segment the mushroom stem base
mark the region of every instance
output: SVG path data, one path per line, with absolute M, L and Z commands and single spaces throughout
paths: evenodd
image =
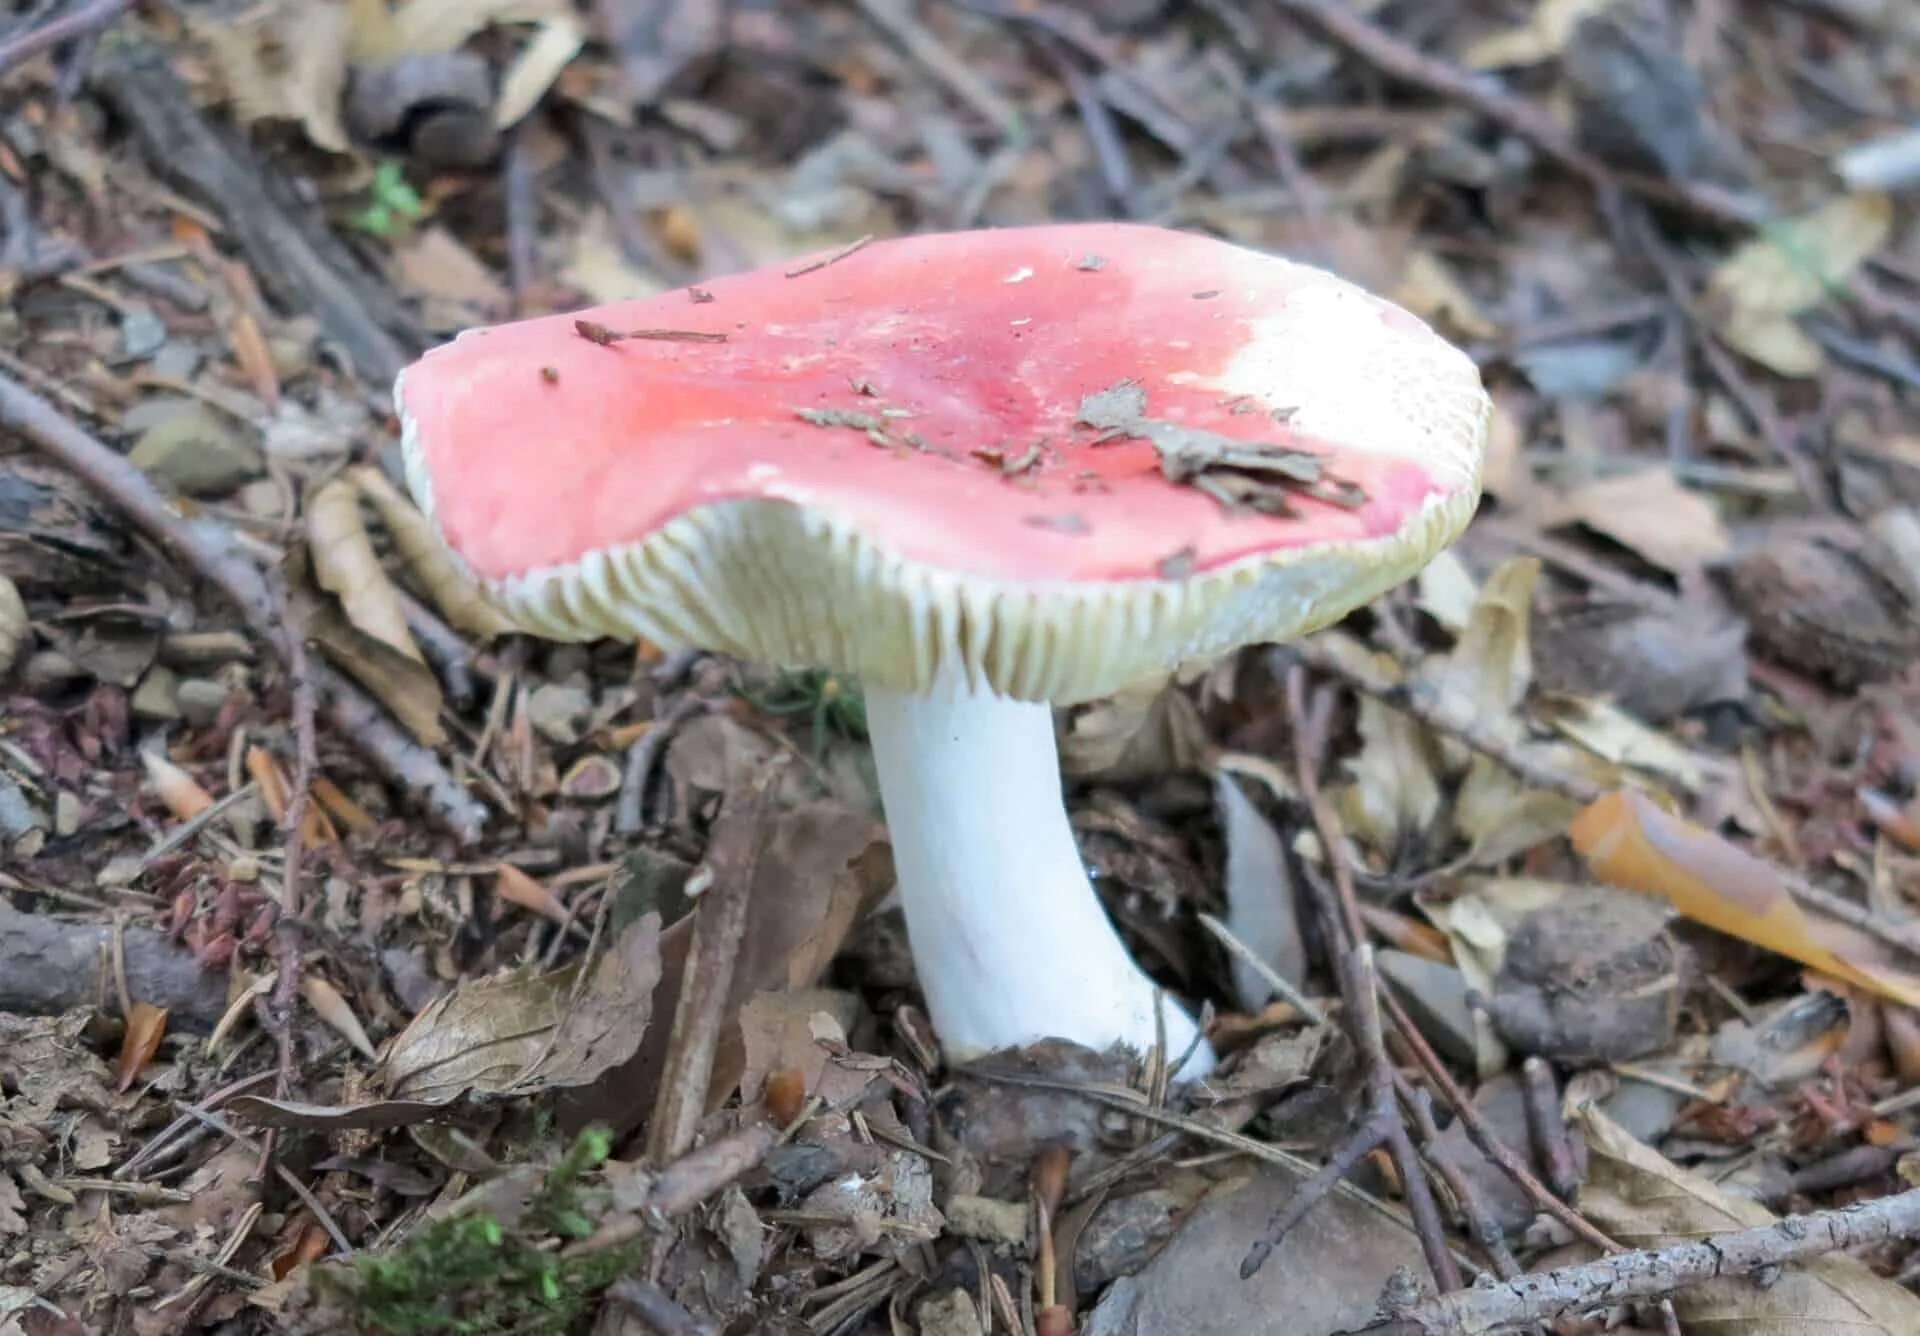
M 1156 1044 L 1155 985 L 1135 964 L 1091 886 L 1066 813 L 1050 706 L 950 686 L 924 695 L 868 687 L 867 715 L 916 969 L 944 1050 L 958 1061 L 1052 1037 L 1103 1050 L 1120 1043 L 1144 1055 Z M 1179 1005 L 1161 999 L 1169 1061 L 1188 1051 L 1198 1031 L 1194 1021 Z M 1203 1041 L 1179 1075 L 1196 1077 L 1212 1065 L 1212 1054 Z

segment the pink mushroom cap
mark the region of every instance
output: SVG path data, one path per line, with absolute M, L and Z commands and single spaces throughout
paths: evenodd
M 703 288 L 468 332 L 409 367 L 396 389 L 411 487 L 447 542 L 516 623 L 556 639 L 638 635 L 780 663 L 823 663 L 910 690 L 950 676 L 1023 699 L 1088 699 L 1168 664 L 1321 627 L 1414 573 L 1462 530 L 1476 507 L 1489 404 L 1472 362 L 1410 314 L 1322 271 L 1206 237 L 1135 225 L 1098 223 L 913 236 L 715 280 Z M 1318 455 L 1343 496 L 1291 495 L 1282 515 L 1236 507 L 1165 473 L 1153 438 L 1088 426 L 1088 402 L 1125 384 L 1153 422 L 1227 441 Z

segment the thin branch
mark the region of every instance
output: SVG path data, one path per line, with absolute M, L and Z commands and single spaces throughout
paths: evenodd
M 143 532 L 179 557 L 196 575 L 219 588 L 238 609 L 250 629 L 289 667 L 303 659 L 301 649 L 293 645 L 269 576 L 254 564 L 225 525 L 204 515 L 190 515 L 177 510 L 146 473 L 89 434 L 45 400 L 9 378 L 0 375 L 0 427 L 16 432 L 121 510 Z M 438 757 L 411 740 L 360 690 L 322 663 L 312 662 L 305 675 L 323 700 L 327 717 L 386 777 L 415 796 L 446 830 L 468 844 L 477 840 L 486 823 L 486 811 L 443 766 Z
M 785 762 L 778 756 L 762 768 L 749 787 L 731 796 L 715 825 L 706 864 L 712 879 L 696 907 L 684 981 L 676 1010 L 648 1140 L 648 1157 L 657 1164 L 677 1158 L 691 1148 L 699 1122 L 706 1112 L 713 1061 L 743 939 L 772 796 Z
M 1434 1297 L 1401 1312 L 1396 1318 L 1364 1328 L 1358 1336 L 1468 1336 L 1576 1314 L 1601 1307 L 1654 1299 L 1720 1278 L 1753 1274 L 1788 1263 L 1920 1236 L 1920 1188 L 1837 1210 L 1785 1217 L 1772 1224 L 1652 1250 L 1619 1253 L 1591 1262 Z
M 132 0 L 96 0 L 89 5 L 0 43 L 0 74 L 43 52 L 97 32 L 110 24 L 131 6 Z
M 1746 226 L 1758 221 L 1755 210 L 1730 197 L 1689 182 L 1657 179 L 1616 171 L 1578 146 L 1556 122 L 1525 102 L 1502 91 L 1492 80 L 1475 76 L 1421 50 L 1379 26 L 1343 0 L 1271 0 L 1275 7 L 1302 20 L 1319 34 L 1390 77 L 1477 112 L 1523 139 L 1608 195 L 1624 190 L 1719 225 Z

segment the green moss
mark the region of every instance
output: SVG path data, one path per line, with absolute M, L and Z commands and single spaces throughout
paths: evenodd
M 596 1224 L 586 1208 L 591 1197 L 582 1180 L 610 1154 L 611 1137 L 599 1128 L 584 1132 L 508 1222 L 480 1209 L 439 1220 L 389 1253 L 359 1258 L 336 1283 L 343 1306 L 365 1330 L 399 1336 L 556 1336 L 574 1329 L 602 1290 L 636 1265 L 636 1248 L 612 1249 L 569 1259 L 559 1256 L 561 1248 L 592 1233 Z

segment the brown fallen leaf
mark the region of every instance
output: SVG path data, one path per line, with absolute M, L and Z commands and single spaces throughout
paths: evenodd
M 166 1032 L 169 1013 L 166 1009 L 142 1001 L 133 1003 L 127 1018 L 123 1040 L 116 1066 L 116 1089 L 122 1093 L 128 1091 L 154 1057 Z
M 270 816 L 276 822 L 282 822 L 289 803 L 289 784 L 284 771 L 275 757 L 262 746 L 248 747 L 245 757 L 245 765 Z M 310 803 L 302 817 L 302 837 L 310 847 L 337 842 L 338 836 L 326 814 L 318 805 Z
M 1747 1276 L 1730 1276 L 1681 1290 L 1672 1299 L 1685 1330 L 1740 1332 L 1744 1336 L 1900 1336 L 1920 1330 L 1920 1299 L 1849 1254 L 1833 1253 L 1782 1267 L 1764 1285 Z M 1775 1222 L 1777 1217 L 1752 1199 L 1737 1197 L 1668 1161 L 1589 1103 L 1576 1109 L 1570 1121 L 1585 1132 L 1590 1170 L 1580 1201 L 1583 1214 L 1627 1247 L 1652 1249 Z
M 352 625 L 416 662 L 425 661 L 408 628 L 398 595 L 379 561 L 359 513 L 360 491 L 346 479 L 335 479 L 321 486 L 308 501 L 306 516 L 308 543 L 314 575 L 320 586 L 336 596 Z
M 882 827 L 864 811 L 819 801 L 780 813 L 767 835 L 768 849 L 758 862 L 749 905 L 748 917 L 709 1088 L 722 1096 L 737 1085 L 744 1067 L 744 1053 L 734 1016 L 752 995 L 771 989 L 805 989 L 818 982 L 854 925 L 892 886 L 892 860 Z M 653 1104 L 665 1058 L 670 1026 L 650 1028 L 638 1051 L 599 1080 L 562 1100 L 562 1117 L 569 1127 L 602 1121 L 620 1134 L 636 1126 Z M 660 1014 L 671 1016 L 679 995 L 693 919 L 688 914 L 660 937 L 661 973 L 653 1004 Z
M 360 682 L 423 744 L 436 747 L 446 740 L 440 718 L 444 692 L 430 669 L 353 626 L 336 606 L 295 590 L 294 601 L 309 638 L 333 664 Z
M 1547 522 L 1552 525 L 1578 523 L 1626 547 L 1655 566 L 1678 574 L 1726 555 L 1732 542 L 1716 507 L 1702 495 L 1685 487 L 1669 468 L 1653 468 L 1587 483 L 1563 494 L 1557 506 L 1550 507 Z
M 1920 1006 L 1920 977 L 1896 966 L 1891 948 L 1858 929 L 1818 916 L 1795 901 L 1784 873 L 1711 832 L 1660 809 L 1650 797 L 1632 790 L 1616 790 L 1591 803 L 1573 822 L 1569 835 L 1598 879 L 1669 900 L 1686 917 L 1902 1003 Z
M 476 636 L 490 637 L 514 632 L 514 624 L 487 600 L 473 576 L 448 552 L 435 533 L 432 525 L 379 468 L 358 465 L 346 475 L 378 512 L 413 578 L 454 626 Z
M 647 1031 L 661 972 L 659 915 L 648 913 L 633 923 L 588 964 L 545 973 L 523 970 L 496 977 L 466 980 L 422 1010 L 390 1044 L 378 1074 L 388 1097 L 431 1101 L 460 1096 L 526 1095 L 583 1085 L 630 1057 Z

